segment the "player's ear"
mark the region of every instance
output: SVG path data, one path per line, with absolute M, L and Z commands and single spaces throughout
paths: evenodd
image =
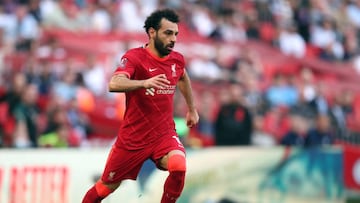
M 151 38 L 155 36 L 156 32 L 156 30 L 152 27 L 150 27 L 148 32 L 150 37 Z

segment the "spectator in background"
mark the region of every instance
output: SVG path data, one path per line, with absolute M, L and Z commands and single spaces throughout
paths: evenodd
M 264 76 L 264 68 L 262 62 L 258 52 L 244 48 L 231 69 L 232 71 L 230 76 L 231 80 L 233 80 L 241 83 L 244 85 L 245 95 L 244 93 L 245 99 L 245 105 L 248 107 L 252 114 L 263 113 L 266 107 L 266 103 L 261 85 L 265 83 L 262 80 Z
M 70 31 L 76 31 L 85 30 L 88 25 L 87 20 L 88 20 L 85 16 L 80 14 L 78 6 L 72 1 L 43 1 L 40 6 L 43 17 L 42 25 L 46 28 L 55 28 L 62 29 Z
M 3 31 L 3 36 L 2 34 L 3 39 L 1 40 L 7 40 L 11 37 L 9 31 L 11 28 L 10 21 L 9 21 L 12 17 L 7 11 L 6 13 L 6 9 L 3 4 L 0 4 L 0 26 Z
M 285 55 L 292 56 L 297 58 L 301 58 L 305 56 L 306 50 L 306 43 L 304 39 L 302 37 L 297 30 L 297 28 L 294 22 L 284 22 L 283 25 L 280 25 L 280 31 L 278 39 L 278 44 L 280 49 Z
M 358 0 L 352 0 L 354 1 L 349 1 L 346 10 L 347 12 L 347 16 L 350 21 L 355 27 L 359 29 L 360 27 L 360 1 Z
M 193 12 L 191 17 L 191 21 L 194 26 L 197 33 L 201 36 L 207 38 L 211 36 L 215 30 L 216 28 L 216 24 L 213 20 L 213 15 L 210 9 L 199 4 L 193 6 L 194 12 Z
M 13 77 L 11 83 L 11 85 L 7 87 L 7 89 L 4 95 L 0 96 L 0 102 L 5 102 L 8 106 L 8 110 L 10 114 L 10 115 L 14 116 L 14 112 L 17 107 L 21 102 L 21 98 L 25 88 L 26 88 L 27 83 L 25 74 L 21 73 L 16 73 Z
M 264 115 L 259 114 L 255 114 L 253 117 L 253 123 L 254 127 L 253 128 L 253 132 L 251 136 L 251 141 L 252 145 L 263 147 L 269 147 L 277 145 L 277 141 L 275 140 L 273 135 L 269 133 L 264 130 Z
M 348 61 L 352 59 L 358 54 L 360 50 L 358 34 L 357 35 L 357 31 L 354 27 L 348 26 L 350 27 L 344 28 L 343 33 L 343 38 L 344 54 L 343 59 L 344 61 Z
M 277 106 L 281 106 L 290 107 L 296 104 L 298 100 L 299 94 L 298 96 L 298 91 L 294 86 L 290 85 L 287 76 L 281 73 L 279 73 L 274 76 L 273 81 L 273 82 L 270 86 L 265 92 L 265 96 L 270 105 L 275 107 Z
M 347 15 L 347 8 L 350 1 L 338 1 L 332 8 L 331 12 L 331 16 L 332 16 L 335 22 L 338 29 L 342 31 L 347 29 L 350 28 L 352 29 L 355 28 L 350 21 L 350 20 Z
M 39 114 L 36 104 L 38 96 L 38 90 L 35 84 L 28 84 L 22 92 L 21 98 L 21 102 L 15 107 L 14 114 L 16 121 L 16 125 L 14 135 L 14 147 L 17 148 L 38 147 L 38 116 Z
M 312 26 L 311 31 L 311 44 L 321 49 L 320 57 L 326 60 L 340 60 L 343 58 L 344 54 L 344 50 L 342 45 L 339 41 L 337 37 L 337 34 L 333 24 L 334 23 L 332 19 L 328 17 L 329 18 L 323 17 L 325 18 L 321 20 L 319 24 L 315 25 Z
M 248 79 L 245 85 L 246 89 L 245 95 L 246 105 L 248 107 L 252 114 L 264 114 L 267 109 L 267 104 L 265 100 L 263 92 L 260 87 L 259 82 L 256 78 L 248 78 Z
M 306 67 L 303 67 L 300 71 L 300 77 L 293 77 L 295 83 L 297 87 L 299 94 L 299 96 L 297 104 L 291 107 L 291 112 L 300 115 L 304 117 L 310 121 L 312 121 L 314 117 L 318 114 L 320 110 L 317 108 L 325 108 L 319 105 L 323 105 L 324 104 L 313 103 L 315 104 L 311 103 L 316 100 L 318 95 L 317 94 L 316 88 L 317 88 L 315 81 L 316 81 L 312 72 L 312 70 Z M 320 100 L 323 97 L 319 97 Z
M 316 147 L 334 144 L 335 140 L 335 135 L 333 129 L 331 125 L 329 116 L 327 115 L 318 115 L 316 119 L 316 122 L 314 127 L 310 128 L 305 139 L 305 146 L 308 147 Z
M 260 27 L 259 14 L 256 9 L 252 8 L 252 5 L 245 13 L 245 20 L 244 18 L 246 25 L 246 35 L 248 39 L 260 39 Z
M 215 145 L 219 146 L 242 145 L 251 145 L 251 137 L 253 129 L 252 116 L 246 106 L 244 106 L 244 91 L 242 85 L 237 83 L 233 83 L 228 87 L 229 101 L 230 102 L 222 103 L 218 114 L 215 121 Z
M 37 49 L 37 57 L 43 59 L 49 60 L 51 63 L 51 60 L 58 61 L 66 60 L 67 57 L 69 57 L 67 51 L 59 41 L 56 37 L 50 37 L 44 41 Z M 55 74 L 56 73 L 60 72 L 60 70 L 54 70 Z M 51 67 L 54 69 L 55 69 L 55 67 Z
M 265 132 L 272 134 L 278 144 L 280 141 L 285 134 L 289 131 L 290 127 L 290 121 L 288 117 L 288 114 L 289 110 L 287 107 L 283 106 L 274 106 L 269 108 L 266 112 L 264 116 L 264 124 L 263 128 Z
M 214 116 L 216 108 L 216 99 L 212 92 L 208 91 L 204 91 L 202 94 L 200 99 L 201 103 L 199 107 L 199 122 L 196 128 L 201 134 L 208 136 L 212 138 L 213 138 L 214 134 Z
M 47 117 L 47 123 L 45 129 L 45 131 L 40 135 L 39 139 L 39 143 L 41 147 L 67 147 L 68 145 L 68 137 L 69 137 L 67 132 L 69 132 L 69 122 L 68 122 L 66 109 L 62 106 L 55 106 L 53 109 L 48 112 Z
M 188 67 L 190 77 L 195 80 L 198 80 L 210 83 L 218 81 L 223 78 L 222 77 L 222 71 L 221 67 L 219 67 L 217 63 L 207 57 L 203 55 L 200 55 L 199 57 L 191 59 L 189 62 L 189 69 Z
M 11 5 L 11 9 L 6 8 L 6 4 L 2 7 L 0 4 L 0 26 L 4 31 L 3 39 L 7 45 L 10 45 L 12 49 L 14 48 L 18 51 L 28 51 L 31 46 L 33 41 L 38 37 L 39 33 L 39 28 L 38 24 L 33 16 L 28 13 L 28 7 L 25 5 L 17 5 L 13 7 Z M 9 9 L 7 13 L 6 9 Z
M 88 20 L 87 28 L 89 31 L 93 31 L 97 33 L 109 33 L 112 29 L 113 27 L 111 17 L 105 6 L 100 4 L 102 3 L 98 2 L 96 3 L 87 3 L 85 9 L 81 9 L 81 15 Z
M 41 25 L 41 23 L 43 19 L 43 18 L 40 8 L 40 1 L 42 0 L 29 0 L 28 6 L 29 10 L 29 14 L 32 15 L 39 25 L 40 23 Z
M 69 125 L 72 130 L 73 134 L 72 140 L 71 140 L 70 144 L 73 146 L 80 146 L 82 142 L 86 139 L 91 132 L 91 128 L 87 115 L 79 109 L 79 105 L 77 100 L 75 99 L 74 99 L 69 102 L 66 114 Z
M 308 67 L 302 67 L 301 71 L 300 72 L 300 82 L 299 80 L 301 87 L 300 85 L 299 90 L 300 94 L 302 94 L 306 103 L 311 101 L 315 99 L 316 95 L 316 85 L 315 83 L 316 79 L 312 70 Z
M 12 32 L 11 31 L 13 24 L 12 16 L 4 11 L 4 9 L 0 4 L 0 73 L 4 73 L 5 61 L 5 56 L 12 52 L 14 48 L 13 45 L 15 40 Z
M 71 100 L 76 97 L 77 93 L 77 85 L 76 83 L 77 75 L 74 69 L 73 64 L 74 63 L 70 58 L 67 62 L 65 69 L 66 67 L 66 69 L 63 74 L 59 81 L 58 81 L 54 84 L 53 89 L 54 96 L 55 96 L 60 100 L 65 103 L 69 102 Z
M 213 146 L 214 142 L 215 130 L 214 125 L 216 114 L 218 110 L 218 98 L 215 97 L 214 92 L 207 90 L 202 91 L 198 91 L 200 93 L 198 100 L 202 102 L 198 105 L 199 117 L 199 123 L 195 127 L 190 130 L 187 142 L 190 147 L 202 147 Z
M 39 89 L 39 93 L 43 96 L 45 97 L 49 97 L 51 93 L 51 89 L 52 89 L 55 82 L 57 82 L 58 79 L 54 72 L 51 62 L 47 60 L 41 60 L 40 63 L 38 79 L 38 83 L 37 84 Z
M 305 117 L 302 116 L 297 114 L 293 114 L 291 115 L 290 116 L 290 121 L 291 125 L 289 131 L 284 135 L 280 141 L 280 144 L 286 146 L 292 146 L 303 147 L 305 144 L 305 140 L 306 134 L 308 130 L 308 125 Z
M 85 87 L 89 89 L 95 96 L 103 96 L 103 95 L 106 91 L 106 79 L 105 68 L 99 63 L 95 54 L 89 54 L 86 59 L 86 66 L 82 73 Z
M 307 101 L 309 102 L 307 103 L 312 110 L 314 112 L 317 114 L 328 114 L 330 110 L 330 105 L 328 101 L 327 94 L 326 95 L 327 88 L 325 84 L 321 82 L 317 82 L 319 83 L 315 84 L 315 97 L 311 100 Z
M 52 89 L 54 85 L 57 81 L 57 78 L 54 72 L 54 70 L 50 61 L 48 60 L 40 60 L 36 57 L 34 56 L 30 56 L 27 60 L 23 69 L 26 75 L 27 81 L 29 83 L 35 84 L 38 87 L 40 100 L 42 100 L 38 102 L 43 102 L 43 103 L 39 105 L 45 105 L 46 101 L 50 95 Z
M 330 108 L 330 116 L 331 126 L 333 126 L 335 131 L 337 132 L 337 135 L 345 136 L 348 135 L 348 126 L 347 122 L 348 116 L 352 114 L 353 110 L 353 98 L 354 100 L 353 94 L 349 91 L 340 91 L 342 92 L 338 92 L 335 96 L 333 105 Z
M 40 30 L 39 25 L 34 16 L 29 13 L 29 9 L 28 6 L 24 5 L 18 5 L 16 8 L 15 15 L 15 19 L 16 23 L 13 32 L 15 34 L 16 38 L 15 44 L 17 52 L 18 51 L 30 51 L 30 49 L 32 49 L 33 44 L 37 39 L 40 33 Z
M 296 23 L 298 32 L 306 42 L 309 42 L 310 34 L 310 26 L 311 20 L 310 15 L 310 11 L 309 7 L 310 7 L 309 1 L 292 1 L 292 8 L 294 13 L 293 15 L 293 19 Z
M 84 79 L 82 72 L 78 72 L 77 74 L 76 72 L 76 100 L 76 105 L 74 102 L 74 104 L 79 111 L 83 113 L 90 113 L 94 111 L 96 107 L 96 96 L 90 89 L 85 86 Z M 72 99 L 71 99 L 69 103 L 73 103 L 74 98 Z
M 60 125 L 54 129 L 54 131 L 44 134 L 40 136 L 38 141 L 40 147 L 51 148 L 61 148 L 68 147 L 68 140 L 69 130 L 68 126 L 64 125 Z
M 246 33 L 246 31 L 244 27 L 243 17 L 241 13 L 235 13 L 235 11 L 231 9 L 227 9 L 223 11 L 224 13 L 218 18 L 220 18 L 217 27 L 217 31 L 220 35 L 221 39 L 222 40 L 226 42 L 243 42 L 247 40 Z
M 0 95 L 0 141 L 2 146 L 11 147 L 13 144 L 13 135 L 15 128 L 15 110 L 21 102 L 21 97 L 24 90 L 27 84 L 25 75 L 22 73 L 18 73 L 13 76 L 10 86 L 4 86 L 4 93 Z
M 276 1 L 271 1 L 271 3 L 269 3 L 270 8 L 273 15 L 274 20 L 276 23 L 280 23 L 285 22 L 291 19 L 293 15 L 292 3 L 293 4 L 295 4 L 291 1 L 282 0 L 278 0 Z
M 138 0 L 132 1 L 134 0 L 125 0 L 121 2 L 121 6 L 119 6 L 117 13 L 118 13 L 119 23 L 117 26 L 120 31 L 131 32 L 138 32 L 142 31 L 142 25 L 145 18 L 149 13 L 142 10 L 141 2 Z M 132 19 L 130 20 L 127 19 Z

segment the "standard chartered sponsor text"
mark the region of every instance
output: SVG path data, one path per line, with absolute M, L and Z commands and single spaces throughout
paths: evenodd
M 157 89 L 156 92 L 158 94 L 174 94 L 176 87 L 176 85 L 167 85 L 165 88 L 161 89 Z

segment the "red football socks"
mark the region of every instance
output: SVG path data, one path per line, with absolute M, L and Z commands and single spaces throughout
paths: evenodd
M 165 182 L 164 187 L 164 192 L 161 201 L 161 203 L 175 203 L 177 199 L 180 195 L 183 189 L 184 185 L 185 175 L 185 171 L 173 171 L 172 173 L 171 171 Z
M 82 203 L 101 203 L 101 199 L 102 200 L 106 197 L 113 192 L 113 191 L 108 188 L 99 180 L 92 188 L 90 188 L 84 197 Z
M 90 188 L 84 197 L 82 201 L 82 203 L 101 203 L 101 201 L 103 198 L 99 196 L 96 190 L 95 185 L 94 186 Z
M 186 161 L 184 156 L 178 155 L 174 155 L 169 158 L 168 163 L 169 176 L 167 178 L 164 185 L 164 192 L 161 201 L 161 203 L 175 203 L 177 199 L 180 195 L 183 189 L 185 180 L 186 165 Z

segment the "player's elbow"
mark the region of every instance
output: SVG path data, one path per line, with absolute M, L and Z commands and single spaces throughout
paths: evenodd
M 111 92 L 122 92 L 122 90 L 117 83 L 112 80 L 111 79 L 108 85 L 108 91 Z
M 121 89 L 123 88 L 118 87 L 120 86 L 116 84 L 115 83 L 110 81 L 108 85 L 108 91 L 111 92 L 121 92 L 125 91 Z
M 121 84 L 123 83 L 123 79 L 122 76 L 118 75 L 114 75 L 116 76 L 113 76 L 110 80 L 108 84 L 108 91 L 111 92 L 123 92 L 125 91 Z
M 108 91 L 111 92 L 115 92 L 115 89 L 113 84 L 111 83 L 109 83 L 108 86 Z

